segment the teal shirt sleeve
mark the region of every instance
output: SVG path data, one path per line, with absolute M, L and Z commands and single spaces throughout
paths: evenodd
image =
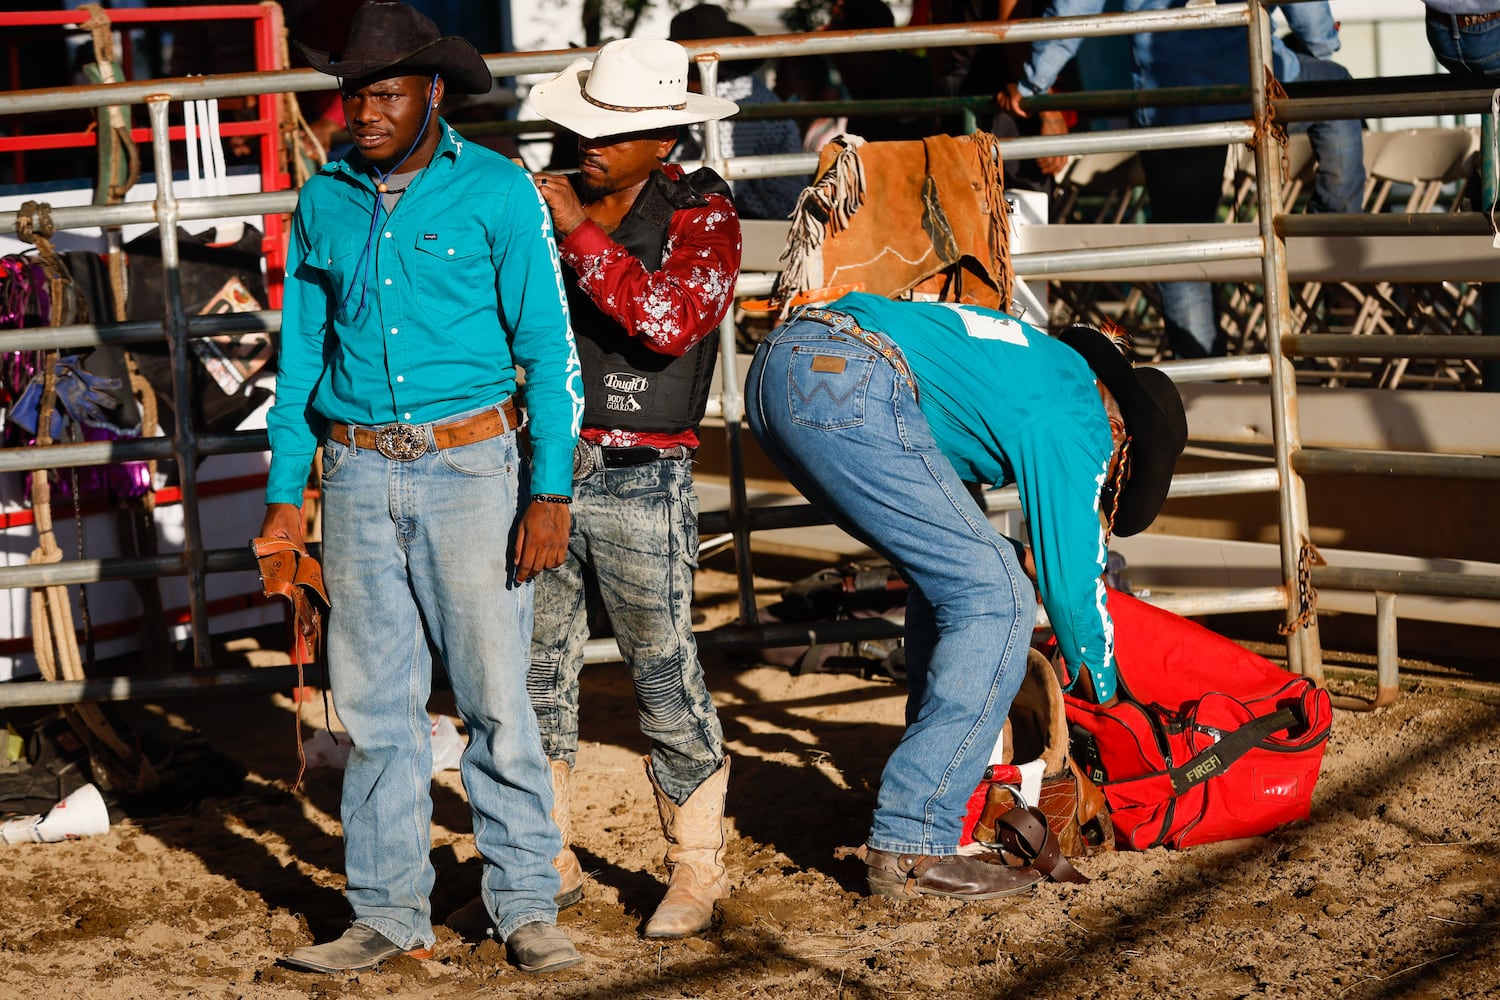
M 313 459 L 327 425 L 312 407 L 312 395 L 324 369 L 324 343 L 328 333 L 328 300 L 322 272 L 308 265 L 309 246 L 304 215 L 308 204 L 305 191 L 292 220 L 283 296 L 282 320 L 277 353 L 276 399 L 266 418 L 272 456 L 265 497 L 267 503 L 287 503 L 301 506 Z
M 572 496 L 573 455 L 584 411 L 581 367 L 569 321 L 566 293 L 549 211 L 533 185 L 528 181 L 511 187 L 510 202 L 502 216 L 512 221 L 509 240 L 497 240 L 493 249 L 501 322 L 510 335 L 512 359 L 525 371 L 524 391 L 532 456 L 532 492 Z
M 1099 701 L 1113 697 L 1117 688 L 1113 625 L 1106 606 L 1106 591 L 1102 576 L 1107 565 L 1107 538 L 1099 518 L 1099 492 L 1109 464 L 1109 437 L 1105 425 L 1103 455 L 1090 429 L 1054 425 L 1036 428 L 1046 439 L 1032 441 L 1031 454 L 1017 483 L 1031 538 L 1040 594 L 1061 651 L 1074 678 L 1087 669 Z

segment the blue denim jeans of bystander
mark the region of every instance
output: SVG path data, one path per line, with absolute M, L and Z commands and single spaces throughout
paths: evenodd
M 888 852 L 941 855 L 957 851 L 967 801 L 979 782 L 1022 679 L 1036 612 L 1034 589 L 1021 568 L 1016 546 L 993 528 L 935 442 L 909 383 L 876 349 L 817 321 L 795 320 L 776 329 L 758 349 L 747 378 L 746 416 L 762 447 L 792 484 L 836 523 L 889 559 L 909 583 L 906 633 L 908 698 L 906 730 L 884 768 L 867 845 Z
M 473 813 L 475 843 L 484 863 L 480 893 L 502 939 L 530 921 L 555 922 L 559 877 L 551 862 L 561 843 L 553 822 L 550 772 L 524 691 L 532 609 L 532 586 L 511 583 L 508 572 L 518 497 L 525 483 L 514 430 L 503 435 L 400 463 L 373 450 L 326 442 L 323 471 L 325 577 L 332 606 L 328 624 L 329 673 L 337 711 L 354 744 L 344 776 L 342 806 L 348 898 L 357 922 L 373 928 L 404 949 L 433 944 L 430 893 L 436 876 L 430 860 L 432 753 L 428 710 L 433 652 L 442 659 L 470 738 L 459 768 Z
M 585 597 L 585 575 L 593 575 L 620 652 L 632 673 L 642 732 L 651 740 L 652 769 L 663 791 L 680 805 L 723 764 L 722 729 L 705 680 L 692 629 L 691 607 L 698 546 L 698 506 L 691 475 L 691 458 L 654 460 L 635 466 L 598 468 L 575 482 L 572 533 L 565 563 L 536 577 L 536 615 L 528 687 L 548 757 L 574 764 L 579 738 L 579 680 L 589 628 Z
M 1456 15 L 1443 14 L 1429 9 L 1426 14 L 1426 28 L 1429 44 L 1439 63 L 1455 74 L 1473 77 L 1500 77 L 1500 17 L 1465 27 L 1459 27 Z
M 1362 122 L 1356 118 L 1293 123 L 1292 132 L 1304 131 L 1308 134 L 1317 162 L 1312 191 L 1306 210 L 1311 213 L 1357 213 L 1362 211 L 1366 176 L 1363 157 Z M 1352 79 L 1349 71 L 1336 62 L 1299 54 L 1300 72 L 1297 83 Z

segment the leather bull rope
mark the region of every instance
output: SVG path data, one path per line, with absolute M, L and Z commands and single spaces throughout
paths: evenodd
M 330 606 L 318 561 L 302 548 L 284 538 L 256 537 L 250 543 L 257 561 L 265 595 L 270 598 L 281 597 L 290 603 L 294 630 L 291 654 L 298 671 L 297 689 L 299 696 L 305 684 L 304 665 L 315 660 L 320 652 L 324 616 Z M 308 765 L 300 728 L 301 712 L 298 706 L 294 718 L 300 768 L 292 791 L 299 787 Z M 325 716 L 327 711 L 325 690 Z
M 981 131 L 968 136 L 935 135 L 922 140 L 869 143 L 857 136 L 841 135 L 823 148 L 816 180 L 802 194 L 794 211 L 776 291 L 763 308 L 774 309 L 782 319 L 803 299 L 829 297 L 854 287 L 889 297 L 910 296 L 1010 309 L 1014 279 L 1009 250 L 1009 221 L 998 140 Z
M 158 779 L 148 759 L 124 741 L 97 704 L 62 706 L 64 717 L 88 749 L 95 776 L 109 789 L 140 792 L 156 787 Z M 67 587 L 56 583 L 31 590 L 31 623 L 34 648 L 41 674 L 47 680 L 84 680 L 84 672 Z M 86 320 L 86 308 L 70 278 L 65 264 L 49 241 L 53 230 L 49 206 L 28 200 L 17 215 L 17 235 L 37 248 L 40 262 L 47 276 L 51 304 L 49 326 L 63 326 Z M 39 544 L 28 559 L 31 565 L 58 563 L 63 558 L 53 530 L 49 470 L 41 469 L 32 475 L 32 506 Z M 59 352 L 53 350 L 42 359 L 43 389 L 39 410 L 36 445 L 44 448 L 52 445 L 51 423 L 57 400 L 55 367 Z
M 98 171 L 94 204 L 119 204 L 140 178 L 139 151 L 131 133 L 128 109 L 118 104 L 98 108 Z M 116 526 L 122 550 L 137 556 L 159 555 L 154 520 L 155 494 L 150 490 L 121 506 Z M 147 664 L 169 664 L 171 655 L 159 585 L 154 579 L 131 580 L 142 605 L 142 655 Z M 90 18 L 81 26 L 90 32 L 95 60 L 84 68 L 91 81 L 110 85 L 123 79 L 123 69 L 115 56 L 113 28 L 107 13 L 100 4 L 84 4 Z M 161 435 L 156 391 L 141 372 L 132 352 L 122 350 L 131 390 L 141 407 L 141 437 Z M 126 268 L 119 227 L 107 227 L 109 269 L 113 319 L 119 323 L 128 319 Z M 152 458 L 145 464 L 149 483 L 156 483 L 157 461 Z
M 140 163 L 137 147 L 131 135 L 128 112 L 124 106 L 110 105 L 100 109 L 98 146 L 99 166 L 95 203 L 117 204 L 140 177 Z M 113 84 L 120 81 L 124 72 L 115 57 L 111 23 L 101 4 L 83 4 L 80 8 L 89 12 L 89 19 L 81 26 L 91 33 L 96 62 L 85 66 L 85 73 L 93 83 Z M 121 160 L 122 152 L 125 158 L 123 174 Z

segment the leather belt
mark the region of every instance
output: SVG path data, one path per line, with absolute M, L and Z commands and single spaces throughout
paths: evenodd
M 1481 24 L 1500 18 L 1500 9 L 1492 12 L 1479 14 L 1462 14 L 1454 15 L 1456 26 L 1460 28 L 1467 28 Z
M 329 430 L 328 439 L 347 446 L 352 440 L 355 448 L 375 450 L 388 459 L 403 462 L 413 461 L 431 450 L 439 451 L 471 444 L 504 434 L 517 426 L 517 410 L 513 397 L 506 399 L 498 409 L 490 409 L 463 419 L 431 425 L 434 447 L 430 449 L 423 425 L 390 424 L 372 428 L 333 423 Z
M 600 468 L 618 468 L 633 467 L 660 460 L 678 460 L 692 458 L 696 450 L 680 444 L 666 449 L 649 446 L 615 447 L 604 447 L 580 439 L 575 450 L 574 475 L 575 481 L 584 478 Z
M 893 341 L 884 335 L 865 330 L 859 326 L 853 317 L 843 312 L 811 307 L 802 307 L 792 314 L 791 320 L 809 320 L 828 326 L 834 333 L 845 333 L 856 338 L 879 353 L 908 384 L 914 394 L 919 397 L 918 386 L 902 354 Z

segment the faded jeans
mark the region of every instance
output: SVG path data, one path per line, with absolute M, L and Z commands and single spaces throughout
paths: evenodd
M 502 939 L 526 922 L 555 922 L 559 877 L 551 862 L 561 845 L 553 819 L 550 774 L 524 690 L 533 588 L 512 583 L 508 569 L 518 495 L 525 481 L 514 430 L 501 436 L 398 463 L 373 450 L 325 442 L 323 473 L 325 578 L 332 606 L 327 631 L 329 674 L 337 712 L 354 744 L 345 770 L 342 797 L 347 894 L 356 922 L 370 926 L 404 949 L 433 944 L 430 898 L 436 874 L 430 860 L 432 755 L 428 704 L 434 651 L 442 660 L 470 738 L 459 767 L 473 814 L 474 838 L 483 862 L 481 895 Z
M 943 855 L 957 852 L 967 801 L 979 783 L 1023 676 L 1036 613 L 1035 591 L 1019 563 L 1016 546 L 993 528 L 935 441 L 909 383 L 874 349 L 818 322 L 796 319 L 774 330 L 758 348 L 746 382 L 746 418 L 763 449 L 792 484 L 841 527 L 889 559 L 909 585 L 906 631 L 907 727 L 884 769 L 867 844 L 874 849 L 902 853 Z M 842 364 L 813 364 L 820 355 L 841 358 Z
M 594 577 L 621 655 L 632 673 L 641 731 L 650 739 L 652 768 L 663 791 L 681 805 L 723 762 L 722 731 L 703 672 L 692 630 L 691 606 L 698 545 L 698 506 L 691 475 L 691 458 L 657 460 L 622 468 L 599 468 L 575 482 L 569 550 L 563 564 L 536 577 L 536 614 L 528 687 L 548 758 L 575 763 L 579 734 L 579 681 L 589 629 L 585 597 L 585 575 Z

